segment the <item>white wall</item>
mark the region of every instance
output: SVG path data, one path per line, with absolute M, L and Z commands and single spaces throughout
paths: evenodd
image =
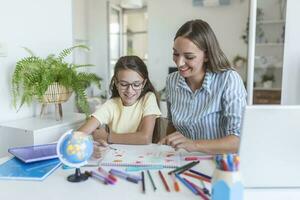
M 248 5 L 249 1 L 232 1 L 233 3 L 228 6 L 206 7 L 196 7 L 192 5 L 192 1 L 174 0 L 148 0 L 149 29 L 149 63 L 148 65 L 151 77 L 155 77 L 154 82 L 160 90 L 165 84 L 164 82 L 167 75 L 168 66 L 175 66 L 172 60 L 172 51 L 173 39 L 178 28 L 184 23 L 189 20 L 199 18 L 208 22 L 213 29 L 223 50 L 230 60 L 237 54 L 246 57 L 247 51 L 247 47 L 241 39 L 241 36 L 245 28 L 249 11 L 248 10 Z
M 16 61 L 28 54 L 20 47 L 28 47 L 40 56 L 45 56 L 50 53 L 56 53 L 56 52 L 72 45 L 72 0 L 45 0 L 41 1 L 37 0 L 28 0 L 24 1 L 14 0 L 0 0 L 0 22 L 1 28 L 0 35 L 0 44 L 4 44 L 7 48 L 7 57 L 0 57 L 0 92 L 1 96 L 0 101 L 0 107 L 1 113 L 0 118 L 0 122 L 13 120 L 18 118 L 22 118 L 33 115 L 38 110 L 37 106 L 23 106 L 17 114 L 16 111 L 12 106 L 11 89 L 11 79 L 15 66 Z M 64 110 L 72 109 L 72 105 L 63 105 Z
M 300 32 L 299 20 L 300 0 L 288 0 L 287 3 L 286 26 L 285 33 L 284 56 L 283 70 L 282 87 L 282 104 L 300 104 L 300 36 L 299 38 Z
M 89 54 L 89 62 L 96 66 L 90 70 L 95 73 L 96 73 L 103 79 L 102 86 L 104 90 L 107 85 L 108 81 L 107 79 L 108 75 L 108 55 L 107 50 L 108 52 L 107 19 L 107 5 L 106 0 L 86 0 L 87 6 L 87 27 L 88 45 L 90 46 L 91 50 Z M 96 95 L 100 94 L 97 89 L 94 93 Z
M 173 38 L 178 28 L 185 22 L 190 19 L 201 18 L 209 22 L 214 30 L 225 53 L 231 61 L 236 54 L 247 57 L 247 47 L 240 38 L 246 26 L 248 14 L 248 8 L 249 0 L 243 1 L 233 0 L 231 5 L 227 6 L 207 7 L 193 7 L 192 1 L 180 0 L 147 0 L 149 21 L 148 30 L 148 65 L 150 76 L 157 89 L 162 89 L 165 85 L 165 80 L 169 66 L 174 66 L 172 59 L 172 52 Z M 88 31 L 89 43 L 92 48 L 89 61 L 97 66 L 97 73 L 107 81 L 107 29 L 106 0 L 88 0 Z M 118 4 L 118 0 L 109 1 Z

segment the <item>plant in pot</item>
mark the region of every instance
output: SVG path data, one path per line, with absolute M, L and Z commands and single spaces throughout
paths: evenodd
M 74 91 L 77 105 L 88 117 L 89 113 L 89 106 L 87 101 L 86 88 L 93 84 L 97 85 L 100 89 L 101 85 L 101 78 L 94 73 L 80 72 L 79 68 L 94 66 L 90 64 L 85 64 L 79 65 L 67 62 L 64 59 L 71 54 L 74 49 L 81 49 L 90 50 L 86 45 L 78 45 L 62 50 L 57 56 L 54 54 L 50 54 L 45 59 L 35 55 L 30 49 L 26 48 L 24 49 L 31 55 L 18 61 L 12 78 L 12 82 L 13 104 L 16 109 L 17 103 L 20 99 L 20 105 L 18 111 L 25 103 L 30 104 L 36 99 L 42 104 L 41 115 L 43 114 L 45 106 L 50 103 L 55 103 L 56 107 L 56 115 L 58 111 L 60 119 L 62 119 L 62 112 L 61 103 L 66 102 Z

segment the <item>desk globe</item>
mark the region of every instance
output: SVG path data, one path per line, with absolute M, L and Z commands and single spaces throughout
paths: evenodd
M 57 153 L 60 160 L 63 164 L 69 167 L 73 167 L 77 169 L 75 169 L 75 174 L 68 176 L 67 180 L 71 182 L 79 182 L 87 180 L 88 176 L 85 175 L 80 172 L 80 167 L 86 165 L 88 160 L 91 156 L 93 152 L 93 141 L 91 137 L 92 136 L 88 136 L 77 134 L 71 130 L 70 130 L 61 136 L 58 142 L 57 147 Z

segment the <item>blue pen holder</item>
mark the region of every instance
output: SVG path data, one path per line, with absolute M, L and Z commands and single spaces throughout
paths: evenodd
M 224 171 L 219 169 L 215 169 L 215 170 L 212 177 L 212 200 L 242 200 L 243 198 L 243 186 L 241 182 L 241 179 L 239 171 Z

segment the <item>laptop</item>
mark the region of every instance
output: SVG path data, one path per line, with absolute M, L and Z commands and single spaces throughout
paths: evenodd
M 240 147 L 239 151 L 240 159 L 240 169 L 243 183 L 246 188 L 287 188 L 300 187 L 300 106 L 285 106 L 275 105 L 267 106 L 247 106 L 245 110 L 242 126 Z

